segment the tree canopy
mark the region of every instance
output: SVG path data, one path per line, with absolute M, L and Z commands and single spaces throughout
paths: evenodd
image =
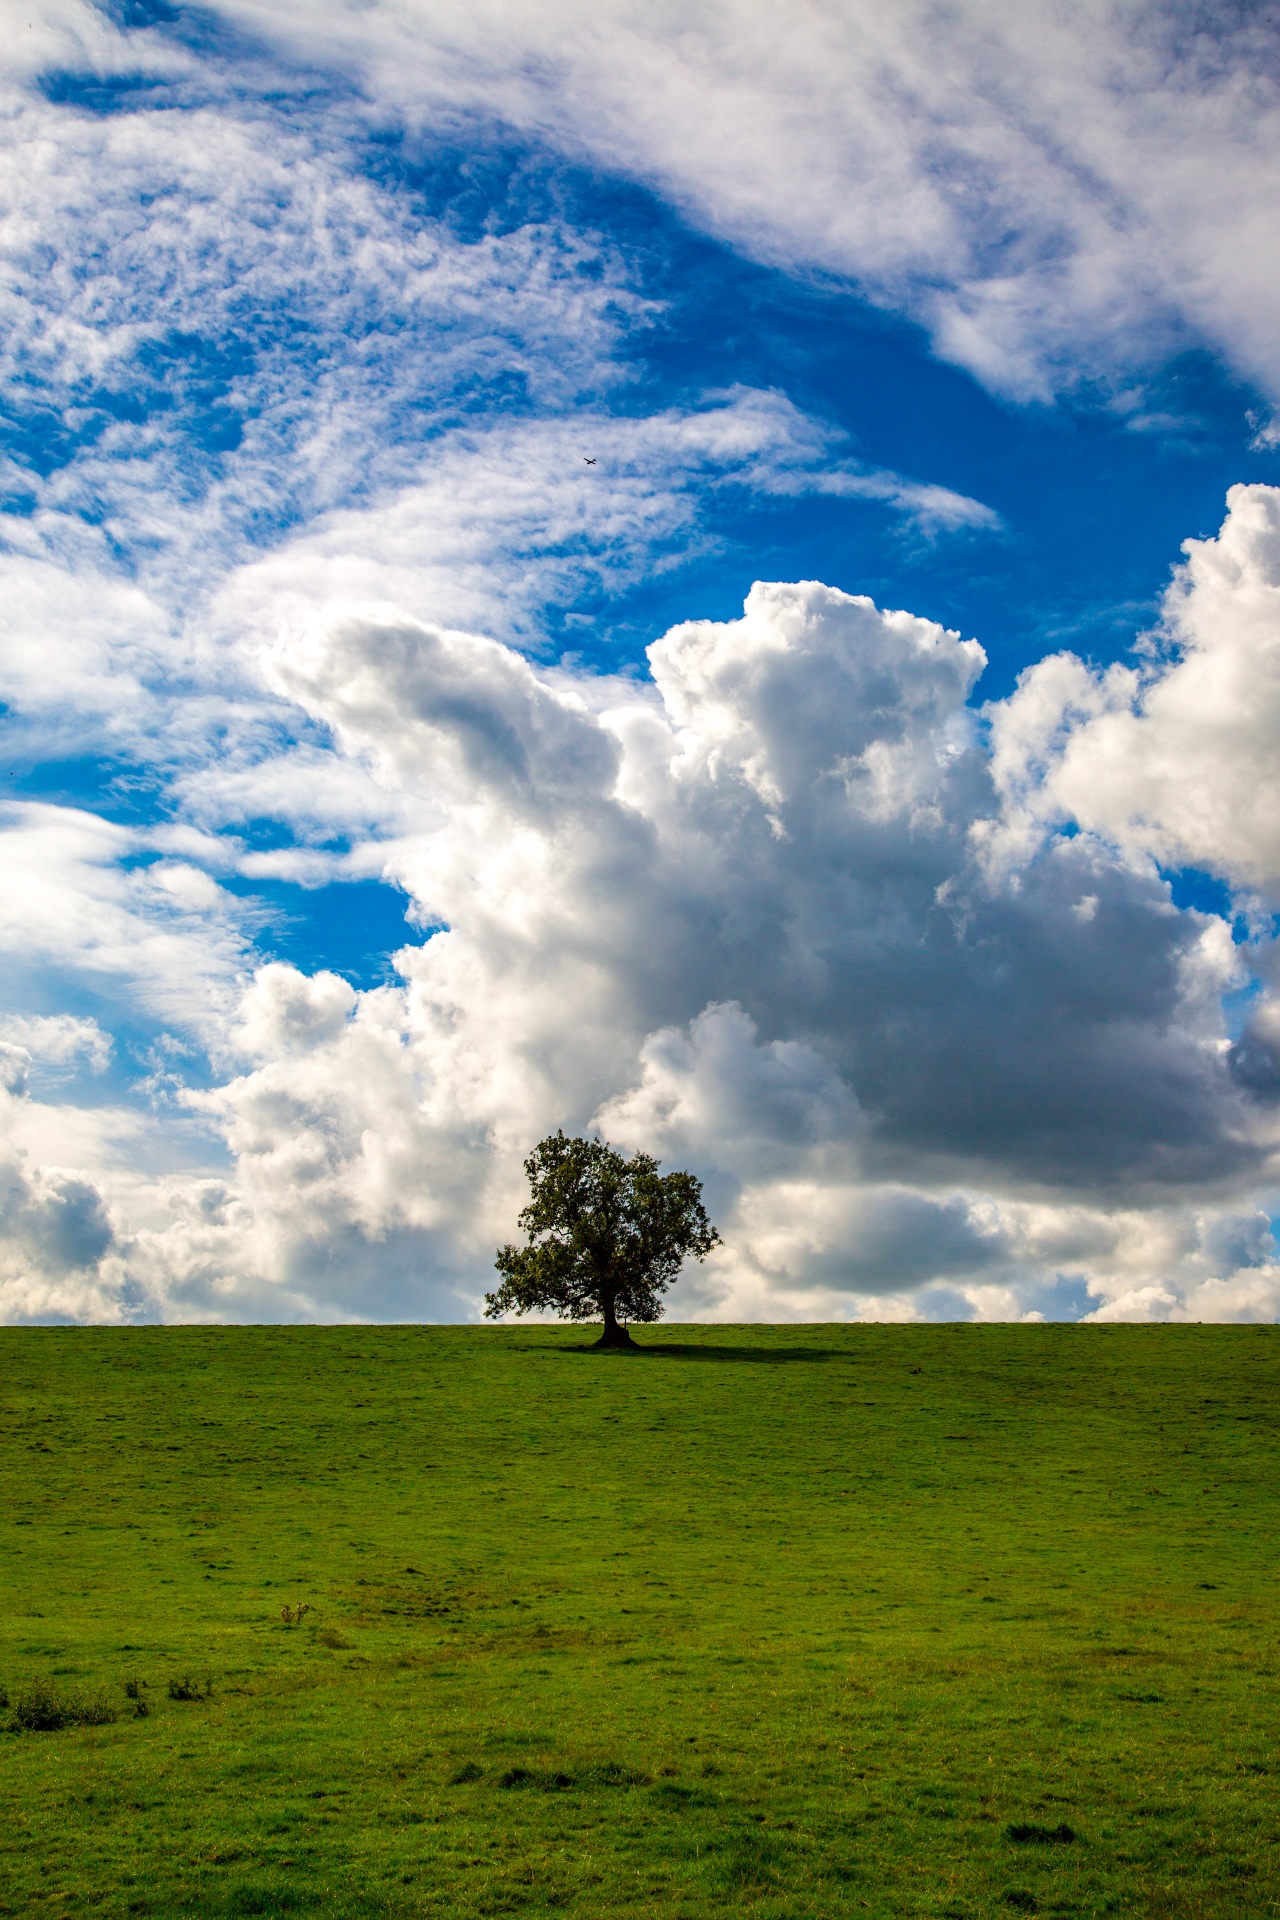
M 721 1240 L 703 1208 L 700 1181 L 687 1171 L 660 1175 L 656 1159 L 641 1151 L 628 1158 L 600 1140 L 568 1137 L 560 1130 L 539 1143 L 524 1164 L 532 1195 L 518 1219 L 529 1240 L 524 1248 L 508 1245 L 498 1249 L 495 1264 L 503 1283 L 486 1298 L 486 1316 L 549 1310 L 569 1320 L 603 1319 L 602 1347 L 633 1346 L 625 1322 L 650 1323 L 661 1317 L 661 1295 L 674 1280 L 687 1256 L 701 1260 Z

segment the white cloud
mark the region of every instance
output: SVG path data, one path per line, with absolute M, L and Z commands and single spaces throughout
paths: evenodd
M 627 419 L 581 409 L 567 418 L 461 428 L 440 438 L 412 482 L 362 505 L 320 517 L 265 557 L 230 574 L 211 612 L 216 627 L 239 634 L 274 635 L 282 625 L 312 620 L 320 604 L 385 600 L 416 617 L 536 644 L 547 603 L 568 604 L 589 592 L 629 585 L 661 563 L 667 549 L 703 539 L 698 526 L 708 495 L 731 487 L 749 495 L 833 495 L 881 500 L 926 532 L 994 531 L 1000 524 L 991 509 L 962 495 L 862 466 L 843 453 L 836 437 L 776 393 L 737 389 L 700 406 Z
M 862 1128 L 855 1095 L 818 1051 L 799 1042 L 778 1040 L 761 1047 L 755 1024 L 738 1004 L 711 1004 L 695 1019 L 688 1033 L 668 1028 L 647 1036 L 639 1051 L 640 1084 L 605 1103 L 594 1119 L 603 1135 L 633 1150 L 643 1148 L 666 1159 L 694 1157 L 703 1165 L 732 1171 L 738 1181 L 774 1177 L 788 1164 L 808 1165 L 817 1147 L 831 1144 L 837 1163 L 850 1170 L 849 1150 Z
M 0 1087 L 10 1094 L 21 1094 L 26 1091 L 31 1061 L 30 1053 L 23 1047 L 4 1041 L 0 1046 Z
M 607 247 L 550 219 L 465 239 L 365 173 L 344 120 L 282 115 L 152 35 L 118 36 L 95 10 L 44 11 L 41 45 L 61 31 L 64 70 L 153 72 L 188 81 L 201 94 L 148 106 L 145 88 L 125 114 L 87 114 L 12 83 L 0 95 L 0 375 L 17 430 L 40 442 L 40 460 L 8 462 L 0 552 L 6 635 L 0 685 L 32 758 L 107 751 L 151 761 L 208 760 L 210 737 L 262 736 L 280 725 L 239 671 L 232 635 L 200 616 L 222 581 L 304 521 L 387 497 L 421 479 L 425 446 L 495 381 L 513 387 L 515 409 L 567 411 L 617 385 L 616 344 L 641 313 Z M 487 516 L 489 555 L 508 533 L 499 510 Z
M 1219 875 L 1236 889 L 1255 889 L 1280 908 L 1280 770 L 1275 751 L 1280 732 L 1280 489 L 1259 485 L 1232 487 L 1226 520 L 1217 538 L 1186 543 L 1187 561 L 1165 601 L 1164 635 L 1168 648 L 1135 667 L 1119 665 L 1098 673 L 1069 653 L 1044 660 L 1023 674 L 1016 695 L 993 711 L 994 767 L 1013 814 L 1030 826 L 1068 820 L 1169 868 L 1192 867 Z
M 491 116 L 597 164 L 648 180 L 694 219 L 760 259 L 851 276 L 876 299 L 924 320 L 942 351 L 999 390 L 1029 397 L 1089 372 L 1113 377 L 1190 337 L 1206 340 L 1273 395 L 1280 391 L 1279 273 L 1270 239 L 1280 133 L 1272 25 L 1260 16 L 1213 6 L 1194 26 L 1176 4 L 1136 7 L 1100 0 L 1066 11 L 1043 0 L 1013 8 L 976 0 L 943 11 L 923 0 L 897 7 L 804 0 L 775 12 L 735 0 L 666 7 L 629 0 L 562 0 L 534 8 L 509 0 L 476 0 L 424 10 L 412 0 L 376 0 L 358 12 L 328 0 L 297 10 L 270 0 L 223 0 L 223 13 L 312 58 L 364 76 L 369 95 L 417 124 L 444 110 Z
M 239 923 L 239 903 L 223 893 L 207 873 L 186 863 L 147 860 L 147 835 L 111 823 L 88 811 L 40 803 L 10 804 L 0 811 L 0 952 L 5 955 L 10 994 L 44 995 L 59 976 L 77 975 L 97 988 L 122 988 L 133 1003 L 156 1017 L 198 1029 L 207 1028 L 228 1004 L 248 945 Z
M 0 1032 L 8 1043 L 21 1048 L 35 1058 L 56 1066 L 66 1066 L 83 1056 L 91 1072 L 99 1074 L 106 1070 L 112 1054 L 112 1038 L 100 1028 L 94 1019 L 60 1014 L 50 1016 L 10 1015 L 0 1018 Z
M 2 477 L 13 509 L 0 517 L 0 589 L 7 609 L 0 692 L 27 760 L 113 754 L 212 802 L 238 776 L 249 805 L 280 775 L 280 737 L 297 717 L 266 703 L 243 649 L 330 600 L 388 599 L 420 617 L 538 644 L 545 608 L 636 582 L 644 571 L 699 547 L 707 500 L 728 487 L 766 498 L 819 493 L 878 502 L 926 534 L 995 530 L 992 510 L 943 486 L 868 465 L 779 394 L 740 390 L 648 416 L 610 410 L 634 381 L 623 349 L 650 318 L 612 247 L 547 206 L 471 235 L 370 173 L 368 118 L 351 101 L 321 116 L 277 108 L 227 75 L 145 32 L 113 37 L 102 16 L 64 10 L 43 20 L 71 74 L 152 73 L 180 92 L 132 96 L 128 113 L 85 113 L 14 82 L 0 92 L 0 377 L 17 425 L 41 443 L 41 460 L 11 459 Z
M 1094 833 L 1044 840 L 1001 871 L 972 857 L 974 831 L 996 816 L 998 796 L 968 702 L 981 650 L 933 623 L 810 583 L 756 586 L 739 621 L 678 626 L 651 650 L 652 683 L 539 669 L 500 642 L 353 607 L 283 637 L 270 654 L 275 686 L 330 732 L 332 751 L 385 793 L 399 828 L 382 853 L 432 936 L 398 954 L 399 983 L 361 992 L 336 975 L 265 966 L 210 1031 L 225 1069 L 211 1088 L 181 1092 L 179 1112 L 226 1140 L 228 1167 L 164 1173 L 128 1198 L 111 1169 L 96 1171 L 119 1214 L 119 1271 L 161 1313 L 348 1317 L 475 1312 L 496 1243 L 513 1230 L 524 1152 L 547 1128 L 599 1126 L 699 1170 L 728 1245 L 681 1286 L 679 1309 L 727 1317 L 979 1314 L 1256 1311 L 1274 1253 L 1260 1197 L 1278 1187 L 1274 1109 L 1235 1071 L 1221 1000 L 1244 976 L 1222 921 L 1174 910 L 1146 858 Z M 172 855 L 146 896 L 194 926 L 218 923 L 218 891 Z
M 1228 515 L 1217 538 L 1186 543 L 1187 561 L 1166 598 L 1161 647 L 1137 666 L 1095 671 L 1072 655 L 1058 655 L 1025 672 L 1013 697 L 992 710 L 993 770 L 1006 800 L 1003 822 L 979 829 L 988 861 L 1021 863 L 1060 825 L 1075 825 L 1122 851 L 1127 860 L 1202 871 L 1225 881 L 1258 934 L 1280 907 L 1280 779 L 1275 748 L 1280 732 L 1280 489 L 1239 485 L 1230 490 Z M 1280 1014 L 1274 953 L 1262 939 L 1255 963 L 1265 988 L 1226 1056 L 1236 1079 L 1258 1100 L 1280 1100 Z
M 34 1164 L 13 1135 L 13 1110 L 23 1104 L 25 1084 L 22 1074 L 3 1070 L 18 1050 L 8 1045 L 0 1046 L 0 1321 L 58 1318 L 115 1319 L 122 1316 L 121 1271 L 111 1262 L 116 1234 L 102 1192 L 78 1171 Z

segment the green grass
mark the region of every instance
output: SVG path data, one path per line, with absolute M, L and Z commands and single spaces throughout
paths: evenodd
M 114 1721 L 0 1733 L 0 1912 L 24 1915 L 200 1914 L 702 1916 L 1117 1914 L 1231 1918 L 1280 1912 L 1276 1589 L 1280 1332 L 1272 1328 L 840 1327 L 642 1329 L 644 1355 L 593 1355 L 579 1330 L 509 1328 L 11 1330 L 0 1335 L 0 1678 L 19 1724 L 33 1697 Z

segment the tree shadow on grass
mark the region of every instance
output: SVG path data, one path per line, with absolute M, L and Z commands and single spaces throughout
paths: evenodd
M 812 1364 L 850 1360 L 852 1355 L 835 1349 L 799 1347 L 736 1346 L 724 1344 L 674 1344 L 637 1341 L 633 1348 L 620 1350 L 622 1357 L 637 1360 L 646 1358 L 695 1363 L 778 1365 L 801 1363 Z M 562 1353 L 599 1355 L 611 1351 L 600 1349 L 593 1341 L 558 1346 L 553 1350 Z

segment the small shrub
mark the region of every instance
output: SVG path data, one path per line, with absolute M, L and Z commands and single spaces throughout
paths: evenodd
M 292 1607 L 287 1604 L 281 1609 L 281 1618 L 286 1627 L 295 1627 L 299 1625 L 306 1614 L 312 1610 L 309 1604 L 301 1603 Z
M 1006 1829 L 1008 1840 L 1020 1844 L 1068 1844 L 1076 1841 L 1077 1833 L 1067 1824 L 1063 1822 L 1052 1828 L 1034 1823 L 1013 1823 Z
M 211 1697 L 212 1689 L 211 1682 L 207 1677 L 202 1690 L 199 1681 L 189 1674 L 172 1677 L 168 1683 L 168 1695 L 171 1700 L 182 1702 L 188 1702 Z
M 102 1697 L 65 1692 L 44 1681 L 36 1681 L 17 1691 L 9 1703 L 10 1710 L 9 1729 L 18 1732 L 53 1732 L 75 1727 L 109 1724 L 117 1716 Z
M 125 1695 L 134 1703 L 133 1717 L 138 1718 L 148 1717 L 150 1710 L 143 1693 L 146 1683 L 134 1677 L 128 1677 L 123 1683 Z

